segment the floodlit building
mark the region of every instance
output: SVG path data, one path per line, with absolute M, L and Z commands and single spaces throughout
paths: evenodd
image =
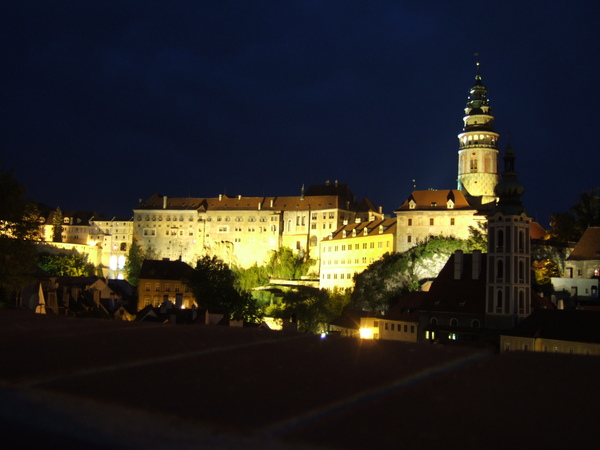
M 403 252 L 408 250 L 429 237 L 442 235 L 466 240 L 470 235 L 470 227 L 477 229 L 485 223 L 486 217 L 468 203 L 462 192 L 458 190 L 422 190 L 412 192 L 405 202 L 395 211 L 397 218 L 397 237 L 396 248 L 398 252 Z
M 88 244 L 91 248 L 99 247 L 101 255 L 99 264 L 102 271 L 102 275 L 108 279 L 125 279 L 124 267 L 127 260 L 130 248 L 133 241 L 133 222 L 131 219 L 119 218 L 110 218 L 99 216 L 93 216 L 90 220 L 90 227 Z
M 138 280 L 138 311 L 148 306 L 158 307 L 162 305 L 183 309 L 189 309 L 197 305 L 196 300 L 191 292 L 184 282 L 186 275 L 194 269 L 183 261 L 172 261 L 165 259 L 163 260 L 144 260 Z
M 512 331 L 502 333 L 500 340 L 500 348 L 502 352 L 513 351 L 528 351 L 584 355 L 600 355 L 600 312 L 596 311 L 574 310 L 556 310 L 549 309 L 535 311 Z
M 380 259 L 385 253 L 395 253 L 396 219 L 392 218 L 344 225 L 333 232 L 320 242 L 320 287 L 328 289 L 340 288 L 342 289 L 354 287 L 354 275 L 363 271 L 373 262 Z
M 358 203 L 348 186 L 327 183 L 323 186 L 313 186 L 299 196 L 291 197 L 252 197 L 220 195 L 216 198 L 172 198 L 157 194 L 134 208 L 134 235 L 144 250 L 152 250 L 157 257 L 183 260 L 192 263 L 204 255 L 217 256 L 230 265 L 246 267 L 266 264 L 273 252 L 284 246 L 290 247 L 301 255 L 318 259 L 318 242 L 345 223 L 383 216 L 368 199 Z
M 568 295 L 571 302 L 590 301 L 594 302 L 598 301 L 599 296 L 600 278 L 600 227 L 588 227 L 568 257 L 565 263 L 565 272 L 563 277 L 553 277 L 551 280 L 556 293 L 562 292 Z

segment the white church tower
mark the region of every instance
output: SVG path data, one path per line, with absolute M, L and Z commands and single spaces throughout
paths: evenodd
M 461 191 L 472 206 L 478 209 L 486 209 L 492 207 L 496 200 L 494 189 L 498 181 L 497 165 L 498 155 L 498 140 L 499 136 L 494 130 L 494 119 L 489 101 L 487 97 L 487 88 L 483 85 L 479 70 L 479 63 L 477 63 L 477 74 L 475 78 L 475 83 L 469 92 L 469 97 L 465 109 L 465 115 L 463 119 L 463 132 L 458 135 L 459 142 L 458 183 L 457 189 Z
M 514 167 L 515 157 L 514 151 L 509 143 L 504 155 L 504 170 L 495 190 L 498 201 L 488 215 L 488 238 L 486 307 L 485 320 L 487 329 L 510 329 L 531 313 L 531 259 L 530 224 L 532 219 L 527 215 L 520 199 L 524 191 Z

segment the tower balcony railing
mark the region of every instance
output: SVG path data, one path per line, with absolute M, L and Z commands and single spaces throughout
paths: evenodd
M 496 145 L 491 143 L 478 143 L 471 141 L 469 143 L 465 144 L 461 142 L 459 148 L 459 149 L 480 148 L 488 148 L 497 149 Z

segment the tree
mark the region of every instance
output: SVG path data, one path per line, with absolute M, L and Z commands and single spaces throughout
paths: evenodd
M 483 253 L 487 253 L 487 245 L 488 241 L 487 236 L 487 223 L 479 223 L 477 228 L 469 225 L 469 237 L 467 240 L 467 251 L 472 252 L 475 250 L 479 250 Z
M 32 281 L 35 269 L 36 251 L 32 241 L 40 240 L 39 215 L 36 203 L 32 200 L 26 198 L 26 189 L 15 177 L 12 171 L 4 171 L 0 165 L 0 305 L 13 305 L 23 286 Z
M 39 259 L 38 266 L 53 276 L 69 276 L 73 277 L 86 276 L 93 276 L 95 273 L 95 267 L 87 261 L 87 255 L 83 255 L 75 250 L 73 250 L 67 253 L 52 254 L 44 253 L 39 255 Z
M 288 247 L 281 247 L 271 255 L 271 257 L 266 267 L 269 275 L 275 278 L 290 279 L 298 279 L 307 274 L 311 266 L 315 265 L 315 260 L 311 259 L 307 259 L 295 253 Z
M 126 275 L 126 279 L 132 286 L 137 287 L 138 285 L 138 279 L 144 259 L 144 253 L 141 247 L 137 242 L 137 240 L 133 237 L 133 241 L 129 249 L 128 256 L 123 269 Z
M 246 292 L 241 292 L 236 289 L 236 278 L 234 273 L 225 262 L 215 256 L 205 256 L 198 260 L 195 268 L 186 276 L 185 283 L 192 291 L 199 305 L 201 310 L 223 314 L 231 318 L 239 318 L 249 321 L 257 321 L 261 314 L 253 298 Z
M 596 188 L 579 195 L 579 201 L 572 206 L 569 212 L 557 213 L 551 214 L 551 225 L 552 229 L 547 233 L 547 239 L 551 239 L 565 242 L 570 241 L 578 241 L 588 227 L 593 226 L 600 226 L 600 188 Z
M 280 304 L 275 305 L 268 310 L 269 315 L 285 320 L 289 320 L 291 316 L 297 320 L 298 326 L 298 331 L 304 332 L 317 333 L 326 329 L 328 323 L 333 317 L 328 308 L 329 298 L 327 291 L 305 286 L 298 286 L 287 290 L 283 294 Z
M 532 269 L 534 270 L 536 284 L 542 286 L 551 284 L 551 277 L 559 277 L 564 271 L 564 265 L 570 248 L 566 246 L 547 245 L 547 241 L 537 242 L 533 240 L 531 250 Z
M 254 265 L 246 269 L 237 267 L 232 268 L 235 274 L 235 282 L 236 288 L 240 291 L 250 291 L 254 288 L 267 285 L 270 279 L 266 266 L 259 266 L 255 263 Z
M 54 212 L 53 219 L 53 242 L 62 242 L 63 221 L 63 217 L 62 212 L 58 206 Z
M 362 273 L 355 275 L 355 285 L 351 301 L 353 308 L 376 311 L 385 311 L 400 297 L 410 292 L 420 289 L 421 280 L 435 278 L 452 254 L 457 250 L 467 251 L 469 247 L 468 241 L 449 237 L 440 236 L 429 238 L 403 253 L 386 254 L 379 260 L 374 262 Z

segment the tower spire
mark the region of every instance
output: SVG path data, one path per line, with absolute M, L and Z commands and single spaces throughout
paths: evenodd
M 499 136 L 494 129 L 494 118 L 489 100 L 487 96 L 487 87 L 483 84 L 480 72 L 480 63 L 476 61 L 476 71 L 475 82 L 469 91 L 469 96 L 464 110 L 466 114 L 463 118 L 463 132 L 458 135 L 459 145 L 458 189 L 461 190 L 471 205 L 479 209 L 489 209 L 495 202 L 494 188 L 498 180 L 497 167 L 497 161 L 498 153 L 497 144 Z

